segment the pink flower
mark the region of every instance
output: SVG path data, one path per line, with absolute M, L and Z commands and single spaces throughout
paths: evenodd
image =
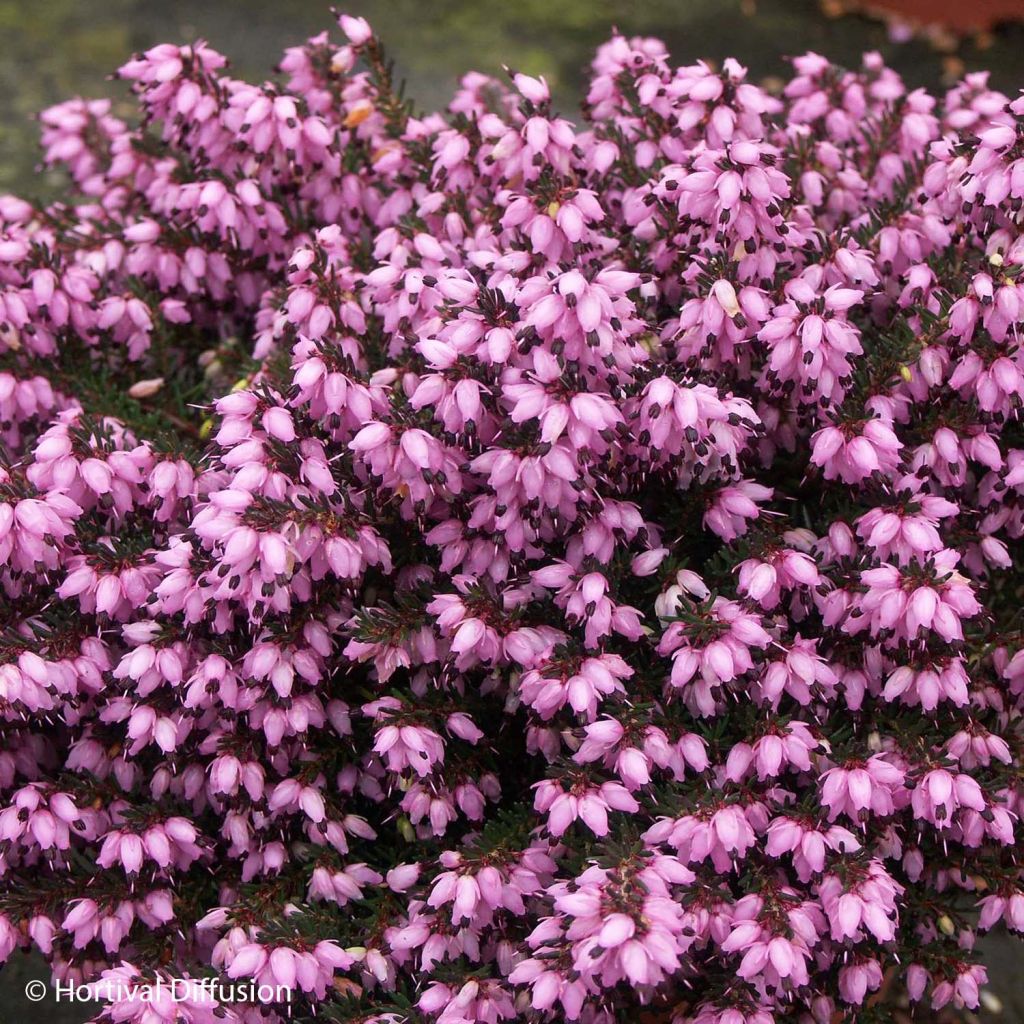
M 875 52 L 847 70 L 805 53 L 779 90 L 764 91 L 734 59 L 676 67 L 659 40 L 615 34 L 594 55 L 582 119 L 557 116 L 543 76 L 465 74 L 445 110 L 428 112 L 402 94 L 382 43 L 363 18 L 339 14 L 339 30 L 287 48 L 273 82 L 245 83 L 208 44 L 156 45 L 121 67 L 134 114 L 107 100 L 65 102 L 40 114 L 44 163 L 65 185 L 50 206 L 0 195 L 0 725 L 0 959 L 34 945 L 62 983 L 89 985 L 102 1021 L 252 1024 L 259 1013 L 230 983 L 275 989 L 262 1017 L 356 1015 L 372 1024 L 401 1024 L 408 1011 L 438 1024 L 632 1020 L 665 1010 L 676 1024 L 768 1024 L 853 1018 L 890 975 L 937 1008 L 976 1006 L 986 977 L 974 951 L 977 932 L 1001 923 L 1022 932 L 1020 746 L 1024 667 L 1017 602 L 1024 521 L 1024 353 L 1016 338 L 1024 315 L 1024 106 L 973 72 L 939 98 L 906 86 Z

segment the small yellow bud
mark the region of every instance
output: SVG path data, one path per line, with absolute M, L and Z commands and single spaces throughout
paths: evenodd
M 720 278 L 712 285 L 712 293 L 723 310 L 731 320 L 740 314 L 741 310 L 735 290 L 731 282 Z
M 987 988 L 980 991 L 980 1000 L 985 1009 L 992 1015 L 1000 1015 L 1003 1011 L 1003 1004 L 997 995 Z
M 908 382 L 908 383 L 912 381 L 913 375 L 910 367 L 906 365 L 900 366 L 900 375 L 904 381 Z
M 199 433 L 200 438 L 205 440 L 211 434 L 214 423 L 213 418 L 206 418 L 200 426 Z
M 997 267 L 1002 267 L 1004 263 L 1004 258 L 1002 254 L 998 252 L 991 253 L 988 258 L 990 265 Z
M 138 399 L 147 398 L 153 396 L 161 390 L 165 382 L 163 377 L 158 377 L 139 381 L 132 385 L 128 391 L 128 395 L 133 398 Z
M 367 120 L 373 112 L 373 106 L 369 101 L 363 100 L 355 104 L 348 113 L 344 119 L 343 123 L 346 128 L 352 128 L 357 126 Z
M 560 203 L 553 201 L 547 206 L 547 214 L 552 219 L 556 218 L 560 210 Z
M 412 824 L 408 818 L 403 815 L 398 820 L 397 825 L 400 836 L 407 842 L 413 842 L 415 839 L 415 831 Z
M 940 931 L 947 936 L 952 936 L 956 930 L 953 920 L 947 915 L 943 915 L 938 918 L 937 925 Z
M 371 161 L 375 164 L 383 160 L 396 151 L 399 147 L 393 143 L 387 143 L 374 150 L 371 156 Z
M 234 383 L 231 389 L 232 392 L 236 392 L 244 390 L 248 388 L 250 384 L 250 380 L 248 377 L 244 377 Z

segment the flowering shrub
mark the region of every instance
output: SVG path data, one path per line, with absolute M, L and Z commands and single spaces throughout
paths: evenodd
M 66 103 L 42 115 L 45 162 L 68 169 L 69 198 L 46 208 L 0 199 L 0 559 L 3 594 L 0 784 L 0 954 L 35 946 L 63 981 L 99 986 L 99 1022 L 310 1020 L 497 1024 L 500 1020 L 720 1024 L 863 1020 L 888 974 L 931 1007 L 976 1005 L 985 973 L 972 950 L 976 933 L 1000 923 L 1024 931 L 1024 881 L 1013 849 L 1020 833 L 1024 653 L 1017 568 L 1024 531 L 1024 358 L 1016 336 L 1024 315 L 1024 109 L 973 75 L 940 100 L 906 88 L 873 54 L 854 72 L 807 54 L 778 98 L 748 82 L 736 62 L 673 68 L 658 41 L 615 37 L 597 53 L 581 128 L 554 114 L 542 79 L 465 76 L 446 114 L 419 116 L 401 97 L 370 27 L 343 16 L 343 46 L 322 35 L 284 54 L 279 85 L 236 82 L 208 46 L 160 46 L 124 65 L 142 114 L 130 127 L 103 101 Z M 178 980 L 188 997 L 146 999 L 131 987 Z M 231 983 L 274 987 L 271 1004 L 231 996 Z

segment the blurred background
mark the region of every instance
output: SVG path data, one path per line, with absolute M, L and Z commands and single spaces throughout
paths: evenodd
M 661 36 L 679 62 L 733 55 L 748 66 L 757 81 L 786 74 L 785 57 L 813 49 L 845 64 L 857 63 L 863 50 L 876 49 L 913 84 L 936 88 L 964 71 L 990 67 L 997 86 L 1015 92 L 1024 82 L 1024 0 L 515 0 L 348 0 L 335 0 L 352 13 L 366 15 L 384 39 L 422 109 L 444 103 L 456 78 L 470 68 L 498 74 L 503 63 L 548 78 L 564 111 L 575 109 L 590 56 L 614 26 L 627 33 Z M 0 0 L 0 190 L 52 195 L 57 183 L 36 178 L 35 112 L 73 94 L 95 96 L 121 90 L 104 79 L 133 53 L 163 41 L 206 39 L 231 58 L 236 76 L 263 80 L 286 47 L 334 24 L 325 0 Z
M 470 68 L 499 75 L 503 65 L 548 78 L 563 113 L 576 111 L 591 55 L 615 26 L 626 34 L 657 35 L 665 41 L 677 63 L 735 56 L 759 83 L 782 80 L 787 72 L 785 57 L 814 50 L 841 64 L 856 65 L 865 50 L 878 50 L 912 87 L 943 88 L 968 71 L 990 69 L 993 84 L 1014 97 L 1024 85 L 1024 0 L 513 0 L 335 0 L 346 12 L 367 16 L 385 43 L 420 110 L 443 107 L 457 78 Z M 13 191 L 30 198 L 56 198 L 62 189 L 60 176 L 39 171 L 34 115 L 44 107 L 74 95 L 116 97 L 122 116 L 132 117 L 132 107 L 122 86 L 107 77 L 132 54 L 160 42 L 188 42 L 202 37 L 230 58 L 235 76 L 258 80 L 269 77 L 284 48 L 334 25 L 327 0 L 0 0 L 0 192 Z M 1024 945 L 997 935 L 986 940 L 984 953 L 992 979 L 980 1014 L 942 1018 L 1024 1024 Z M 81 1024 L 90 1017 L 89 1007 L 27 1002 L 23 993 L 27 980 L 48 977 L 43 963 L 32 957 L 15 957 L 0 974 L 0 1024 L 32 1020 L 36 1024 Z

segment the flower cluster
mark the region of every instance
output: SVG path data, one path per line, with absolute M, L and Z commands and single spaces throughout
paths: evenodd
M 247 85 L 206 44 L 156 47 L 123 66 L 140 111 L 128 124 L 105 101 L 71 101 L 42 114 L 44 160 L 68 173 L 68 198 L 45 207 L 0 197 L 0 956 L 34 946 L 64 983 L 183 981 L 188 1001 L 112 997 L 97 1022 L 328 1020 L 380 1024 L 856 1022 L 887 977 L 930 1006 L 976 1006 L 985 974 L 973 948 L 979 930 L 1024 927 L 1024 874 L 1014 854 L 1024 809 L 1024 635 L 1017 568 L 1024 549 L 1024 283 L 1024 109 L 973 74 L 941 99 L 907 88 L 873 53 L 854 71 L 806 54 L 779 95 L 758 88 L 735 61 L 674 68 L 657 40 L 616 36 L 598 51 L 580 123 L 556 115 L 543 78 L 465 76 L 446 112 L 422 115 L 400 96 L 378 40 L 362 18 L 341 17 L 342 41 L 320 35 L 286 52 L 274 82 Z M 275 992 L 265 1007 L 212 993 Z

